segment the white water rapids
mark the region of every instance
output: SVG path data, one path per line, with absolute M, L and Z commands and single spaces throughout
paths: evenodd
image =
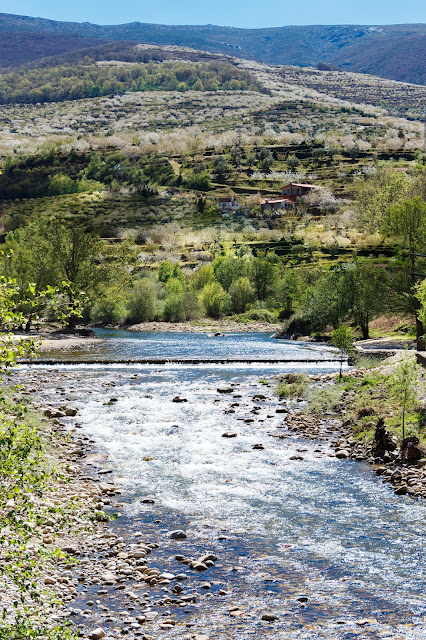
M 172 365 L 118 365 L 110 366 L 58 366 L 53 378 L 49 367 L 38 369 L 37 375 L 45 378 L 45 398 L 55 397 L 58 375 L 66 394 L 78 407 L 79 432 L 93 439 L 99 452 L 108 456 L 102 463 L 94 461 L 95 467 L 107 466 L 125 492 L 117 527 L 123 531 L 146 530 L 160 542 L 162 569 L 177 572 L 182 569 L 174 559 L 176 553 L 199 555 L 207 549 L 219 555 L 219 565 L 194 581 L 209 581 L 213 586 L 196 611 L 198 630 L 218 640 L 262 637 L 298 639 L 400 638 L 418 640 L 426 636 L 424 540 L 426 505 L 407 497 L 398 497 L 374 475 L 370 465 L 329 457 L 329 442 L 304 440 L 285 431 L 285 414 L 276 413 L 275 388 L 262 382 L 283 371 L 283 366 L 242 364 L 202 366 Z M 287 366 L 286 370 L 321 372 L 336 370 L 336 364 Z M 189 537 L 180 543 L 170 543 L 165 532 L 183 528 Z M 229 604 L 236 604 L 246 610 L 245 619 L 229 619 Z M 278 621 L 272 626 L 259 620 L 264 611 L 277 613 Z M 217 389 L 234 385 L 232 394 L 218 393 Z M 155 505 L 141 504 L 140 498 L 153 497 Z M 224 598 L 217 595 L 219 588 L 225 588 L 230 597 Z M 305 607 L 296 599 L 302 595 L 309 599 Z M 164 632 L 164 638 L 183 636 Z M 187 402 L 172 402 L 177 395 Z M 261 393 L 267 400 L 252 398 Z M 223 433 L 238 435 L 224 439 Z M 304 460 L 291 460 L 296 454 Z M 261 443 L 264 449 L 252 449 Z M 273 438 L 277 433 L 288 437 Z

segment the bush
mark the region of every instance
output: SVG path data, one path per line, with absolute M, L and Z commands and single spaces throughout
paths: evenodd
M 164 320 L 168 322 L 184 322 L 198 317 L 199 313 L 199 309 L 197 301 L 193 294 L 187 291 L 186 292 L 174 293 L 169 294 L 166 298 L 164 307 L 163 316 Z
M 251 309 L 245 313 L 241 316 L 241 320 L 251 321 L 255 321 L 269 323 L 273 324 L 277 322 L 277 314 L 267 309 Z
M 309 384 L 309 380 L 305 374 L 292 374 L 287 376 L 285 380 L 280 381 L 278 388 L 278 394 L 279 398 L 304 398 L 306 394 Z
M 324 387 L 316 387 L 310 391 L 308 401 L 308 411 L 315 414 L 334 413 L 339 410 L 344 390 L 343 388 L 336 385 L 329 385 Z
M 247 307 L 253 299 L 254 295 L 254 291 L 252 285 L 247 277 L 241 277 L 234 281 L 231 285 L 228 292 L 232 303 L 232 309 L 234 313 L 244 313 Z
M 122 323 L 126 319 L 127 313 L 127 309 L 123 303 L 110 300 L 96 301 L 90 312 L 90 318 L 92 322 L 110 324 Z
M 222 303 L 225 296 L 225 292 L 222 286 L 217 282 L 212 282 L 204 286 L 199 298 L 202 307 L 207 316 L 214 318 L 219 318 L 222 311 Z
M 155 318 L 157 310 L 157 294 L 155 284 L 153 281 L 148 278 L 144 278 L 134 283 L 130 296 L 128 304 L 128 315 L 127 320 L 131 323 L 145 322 L 153 320 Z

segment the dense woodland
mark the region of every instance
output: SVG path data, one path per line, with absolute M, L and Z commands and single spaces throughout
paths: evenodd
M 259 91 L 259 85 L 250 75 L 229 64 L 211 63 L 198 64 L 184 63 L 165 63 L 160 66 L 154 63 L 126 65 L 122 64 L 96 65 L 88 58 L 82 60 L 79 64 L 23 70 L 0 75 L 0 104 L 52 102 L 119 94 L 128 91 L 132 92 L 157 90 L 164 91 L 216 91 L 221 90 L 240 91 L 244 90 Z

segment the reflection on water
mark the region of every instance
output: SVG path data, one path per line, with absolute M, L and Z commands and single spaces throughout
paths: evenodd
M 194 557 L 209 549 L 220 557 L 216 567 L 206 574 L 191 576 L 192 587 L 199 594 L 200 604 L 196 609 L 197 631 L 219 640 L 227 638 L 402 638 L 419 640 L 425 637 L 425 603 L 426 575 L 423 552 L 425 505 L 405 497 L 397 497 L 377 479 L 368 465 L 329 457 L 329 443 L 299 440 L 285 429 L 285 414 L 277 414 L 273 388 L 259 381 L 283 371 L 283 365 L 236 365 L 228 366 L 90 366 L 61 366 L 62 382 L 79 406 L 79 424 L 109 456 L 107 464 L 114 472 L 116 480 L 126 489 L 122 516 L 115 526 L 131 537 L 137 529 L 162 542 L 156 565 L 177 574 L 184 568 L 173 558 L 176 552 Z M 240 353 L 256 348 L 259 355 L 270 349 L 293 349 L 293 345 L 274 342 L 271 347 L 266 336 L 253 347 L 254 337 L 242 336 Z M 47 367 L 37 369 L 37 375 L 45 378 L 45 396 L 55 396 L 56 384 Z M 189 538 L 177 544 L 166 539 L 166 531 L 184 527 Z M 304 365 L 303 370 L 314 372 L 336 370 L 336 364 Z M 130 343 L 111 340 L 109 352 L 127 351 Z M 246 611 L 242 619 L 229 618 L 229 607 L 235 604 Z M 259 619 L 266 610 L 279 616 L 272 627 Z M 170 344 L 167 337 L 162 351 L 181 348 L 176 334 Z M 187 337 L 188 350 L 199 350 L 198 335 Z M 150 350 L 157 353 L 163 336 L 155 335 Z M 217 388 L 233 385 L 233 394 L 220 394 Z M 208 595 L 203 595 L 201 584 L 207 580 L 212 584 Z M 156 505 L 142 505 L 140 497 L 153 497 Z M 285 371 L 300 370 L 301 366 L 286 366 Z M 157 629 L 156 638 L 171 637 Z M 217 595 L 221 587 L 229 594 L 225 597 Z M 177 394 L 187 402 L 173 402 Z M 224 438 L 223 433 L 236 434 L 234 438 Z M 304 460 L 290 460 L 297 453 Z M 289 436 L 279 440 L 274 434 Z M 240 338 L 235 336 L 231 350 Z M 306 605 L 297 599 L 307 597 Z

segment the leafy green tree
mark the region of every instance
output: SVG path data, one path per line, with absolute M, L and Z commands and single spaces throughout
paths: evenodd
M 186 280 L 181 268 L 177 265 L 167 260 L 161 263 L 158 270 L 158 280 L 165 284 L 171 278 L 175 278 L 179 280 L 183 285 Z
M 230 167 L 225 157 L 223 156 L 219 156 L 214 159 L 213 164 L 213 173 L 217 181 L 221 183 L 226 181 L 229 177 L 230 173 Z
M 419 318 L 423 325 L 426 325 L 426 278 L 418 285 L 417 290 L 417 299 L 419 300 L 420 304 Z
M 166 281 L 165 288 L 168 295 L 179 295 L 183 293 L 185 289 L 185 281 L 183 281 L 177 277 L 173 276 Z
M 70 316 L 64 321 L 70 326 L 75 326 L 83 299 L 86 306 L 101 298 L 108 289 L 111 293 L 122 288 L 128 277 L 123 262 L 119 260 L 111 261 L 105 259 L 103 247 L 96 235 L 85 228 L 76 224 L 72 226 L 56 219 L 42 219 L 29 222 L 26 226 L 8 234 L 6 239 L 5 248 L 12 257 L 1 265 L 1 270 L 6 277 L 15 279 L 22 296 L 22 305 L 29 303 L 25 293 L 30 285 L 34 287 L 34 296 L 38 296 L 50 286 L 55 288 L 61 298 L 61 303 L 58 308 L 58 315 L 67 303 Z
M 298 156 L 293 155 L 289 155 L 286 161 L 288 166 L 293 170 L 298 166 L 299 166 L 300 162 L 299 158 L 296 157 Z
M 422 254 L 426 245 L 426 202 L 419 196 L 405 200 L 391 207 L 387 210 L 384 222 L 384 229 L 389 233 L 402 236 L 408 247 L 409 253 L 409 266 L 411 281 L 410 286 L 406 293 L 416 316 L 418 346 L 419 350 L 424 348 L 424 328 L 418 316 L 419 305 L 415 293 L 415 287 L 418 277 L 416 271 L 417 260 L 416 253 Z
M 170 293 L 166 296 L 164 307 L 163 316 L 164 320 L 168 322 L 184 322 L 198 317 L 199 313 L 199 309 L 197 300 L 192 292 L 183 290 Z
M 209 265 L 203 265 L 192 274 L 189 281 L 189 288 L 193 291 L 198 291 L 202 290 L 205 285 L 210 283 L 215 280 L 215 275 L 214 270 L 212 265 L 208 264 Z
M 185 180 L 185 184 L 188 189 L 192 189 L 198 191 L 206 191 L 210 190 L 211 186 L 211 180 L 209 172 L 194 173 L 196 172 L 191 172 L 187 174 Z
M 332 346 L 336 347 L 339 351 L 340 359 L 340 364 L 339 379 L 343 378 L 342 377 L 342 368 L 344 360 L 353 352 L 354 348 L 354 336 L 353 332 L 351 328 L 345 325 L 342 325 L 336 329 L 332 332 L 331 341 Z
M 92 322 L 96 323 L 115 324 L 124 322 L 128 315 L 128 311 L 123 300 L 112 299 L 108 297 L 105 297 L 100 300 L 95 301 L 90 311 L 90 318 Z
M 228 290 L 232 283 L 239 278 L 245 276 L 247 273 L 247 263 L 244 259 L 229 255 L 227 256 L 221 256 L 215 259 L 213 263 L 214 274 L 217 280 L 226 291 Z
M 323 273 L 305 292 L 301 315 L 306 322 L 310 325 L 313 330 L 320 331 L 325 330 L 329 325 L 336 329 L 343 322 L 347 315 L 350 308 L 350 302 L 348 293 L 343 286 L 343 275 L 340 269 L 336 269 Z
M 248 278 L 246 277 L 242 277 L 232 282 L 228 292 L 232 303 L 232 309 L 234 313 L 244 313 L 249 305 L 252 301 L 254 296 L 254 290 Z
M 157 311 L 157 293 L 155 283 L 149 278 L 143 278 L 135 282 L 129 294 L 128 305 L 128 322 L 135 323 L 151 321 L 155 318 Z
M 298 274 L 295 269 L 286 269 L 281 277 L 276 281 L 274 293 L 274 297 L 278 308 L 282 308 L 280 314 L 281 319 L 290 317 L 300 303 L 303 288 L 307 288 Z
M 357 190 L 357 209 L 359 218 L 360 226 L 368 232 L 382 231 L 387 211 L 396 204 L 401 202 L 408 197 L 410 186 L 409 179 L 405 173 L 380 169 L 375 174 L 359 184 Z
M 222 310 L 222 303 L 226 293 L 225 291 L 219 282 L 214 281 L 204 286 L 199 296 L 200 303 L 206 315 L 213 318 L 219 318 Z
M 418 393 L 419 379 L 418 366 L 414 357 L 408 356 L 408 352 L 399 362 L 394 376 L 392 388 L 392 393 L 400 408 L 401 414 L 401 419 L 402 439 L 405 440 L 406 416 L 407 412 L 413 409 L 418 401 Z
M 377 267 L 371 263 L 363 262 L 352 265 L 348 265 L 343 275 L 343 288 L 348 293 L 349 313 L 355 323 L 361 330 L 363 339 L 369 339 L 369 324 L 372 319 L 379 314 L 388 310 L 389 306 L 388 302 L 389 294 L 389 279 L 386 271 L 382 268 Z
M 425 247 L 426 241 L 426 202 L 419 196 L 415 196 L 414 198 L 408 199 L 388 208 L 385 214 L 383 225 L 384 230 L 389 233 L 402 236 L 407 244 L 410 251 Z
M 271 262 L 263 258 L 254 258 L 251 263 L 250 270 L 250 278 L 254 288 L 257 299 L 261 301 L 265 300 L 270 292 L 274 287 L 276 279 L 278 274 L 277 269 Z

